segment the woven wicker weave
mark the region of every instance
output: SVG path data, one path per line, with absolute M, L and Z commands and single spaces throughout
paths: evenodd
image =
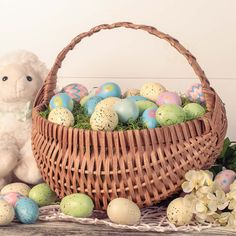
M 69 45 L 62 50 L 57 57 L 55 62 L 36 98 L 33 111 L 32 144 L 33 152 L 44 179 L 60 197 L 76 192 L 84 192 L 93 198 L 97 209 L 106 209 L 110 200 L 119 197 L 130 198 L 141 207 L 150 205 L 164 199 L 179 190 L 185 174 L 188 170 L 207 168 L 213 164 L 221 150 L 227 127 L 227 121 L 224 106 L 220 98 L 211 87 L 203 71 L 192 54 L 187 50 L 175 39 L 151 26 L 139 25 L 127 22 L 120 22 L 109 25 L 105 24 L 93 28 L 89 31 L 81 34 L 74 38 Z M 83 38 L 88 37 L 102 30 L 118 28 L 123 27 L 138 30 L 142 30 L 167 41 L 185 57 L 201 81 L 208 111 L 202 118 L 171 126 L 152 129 L 106 132 L 68 128 L 52 123 L 41 117 L 39 113 L 45 109 L 54 93 L 57 81 L 57 73 L 67 53 L 75 47 Z

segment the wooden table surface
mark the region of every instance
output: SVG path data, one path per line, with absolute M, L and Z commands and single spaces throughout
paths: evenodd
M 95 236 L 102 235 L 110 235 L 114 236 L 121 235 L 130 235 L 137 236 L 141 235 L 150 236 L 156 235 L 160 236 L 165 235 L 175 235 L 179 236 L 184 235 L 197 235 L 201 236 L 212 235 L 236 235 L 236 230 L 235 233 L 224 231 L 219 231 L 214 229 L 197 232 L 186 233 L 180 232 L 159 233 L 155 232 L 143 232 L 124 230 L 113 229 L 113 228 L 107 226 L 95 225 L 86 225 L 74 223 L 60 222 L 38 222 L 37 224 L 29 225 L 25 225 L 17 223 L 14 223 L 8 226 L 4 226 L 0 227 L 0 236 L 32 236 L 30 235 L 37 236 L 54 236 L 77 235 L 97 235 Z

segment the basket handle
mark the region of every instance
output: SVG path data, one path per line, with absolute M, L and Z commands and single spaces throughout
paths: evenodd
M 122 27 L 138 30 L 142 30 L 167 41 L 170 45 L 177 49 L 177 51 L 185 57 L 197 76 L 198 76 L 201 82 L 203 90 L 204 95 L 206 100 L 206 104 L 208 111 L 212 111 L 214 107 L 215 93 L 213 89 L 211 89 L 210 84 L 204 72 L 200 66 L 197 62 L 195 57 L 186 49 L 174 38 L 169 35 L 162 32 L 151 26 L 134 24 L 129 22 L 120 22 L 112 24 L 105 24 L 99 25 L 86 32 L 80 34 L 73 39 L 58 55 L 53 66 L 50 71 L 44 83 L 44 89 L 41 89 L 41 92 L 39 92 L 35 101 L 40 101 L 42 100 L 38 98 L 43 96 L 43 103 L 48 103 L 50 98 L 53 96 L 53 92 L 56 87 L 57 79 L 57 73 L 62 64 L 62 63 L 66 56 L 69 51 L 74 49 L 75 46 L 84 38 L 89 37 L 98 32 L 102 30 L 111 29 Z M 40 105 L 35 102 L 35 106 Z M 43 92 L 45 94 L 39 94 Z

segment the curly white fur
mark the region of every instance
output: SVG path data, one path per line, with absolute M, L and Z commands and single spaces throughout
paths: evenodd
M 0 59 L 0 189 L 14 178 L 16 177 L 20 180 L 27 183 L 35 184 L 41 181 L 41 176 L 33 156 L 31 146 L 31 106 L 37 92 L 40 88 L 48 72 L 46 66 L 38 58 L 35 54 L 25 51 L 19 51 L 7 55 Z

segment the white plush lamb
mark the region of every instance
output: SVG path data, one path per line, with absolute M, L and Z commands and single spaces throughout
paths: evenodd
M 5 185 L 15 179 L 31 184 L 35 184 L 41 181 L 41 177 L 32 153 L 31 144 L 31 118 L 32 104 L 37 92 L 41 86 L 48 71 L 44 64 L 39 60 L 37 56 L 30 52 L 24 51 L 20 51 L 4 56 L 0 61 L 0 189 Z

